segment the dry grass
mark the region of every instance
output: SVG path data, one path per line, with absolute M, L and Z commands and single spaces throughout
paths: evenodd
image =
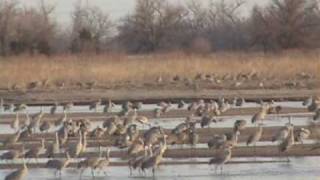
M 66 55 L 62 56 L 47 57 L 41 56 L 24 56 L 1 58 L 0 63 L 0 86 L 10 86 L 14 84 L 23 85 L 32 81 L 38 81 L 48 79 L 52 82 L 56 81 L 77 82 L 96 81 L 100 83 L 104 83 L 130 81 L 136 81 L 134 82 L 155 80 L 160 75 L 165 78 L 172 77 L 177 74 L 184 77 L 193 77 L 199 72 L 203 73 L 223 75 L 227 73 L 237 74 L 241 72 L 244 73 L 253 71 L 265 75 L 273 76 L 279 78 L 289 78 L 301 72 L 306 72 L 314 74 L 319 78 L 320 62 L 318 53 L 310 53 L 289 52 L 276 55 L 246 54 L 233 53 L 229 54 L 223 53 L 213 54 L 209 56 L 187 55 L 181 53 L 149 55 L 141 56 L 109 55 L 79 56 Z

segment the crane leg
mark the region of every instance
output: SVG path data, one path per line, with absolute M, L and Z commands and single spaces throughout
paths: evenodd
M 91 173 L 94 180 L 95 177 L 95 174 L 93 169 L 91 169 Z
M 155 179 L 155 168 L 152 168 L 153 179 L 154 177 Z

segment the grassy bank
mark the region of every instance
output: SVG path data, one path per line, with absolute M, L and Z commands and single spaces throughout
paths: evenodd
M 206 56 L 194 55 L 187 55 L 180 53 L 148 55 L 143 56 L 107 55 L 87 55 L 77 56 L 69 55 L 49 57 L 39 56 L 24 56 L 0 58 L 0 87 L 16 85 L 23 86 L 33 81 L 42 81 L 46 79 L 50 82 L 62 81 L 67 83 L 95 81 L 99 83 L 108 83 L 132 81 L 133 82 L 143 82 L 155 80 L 157 77 L 162 76 L 164 80 L 171 78 L 176 75 L 190 78 L 194 78 L 197 73 L 214 74 L 218 76 L 222 76 L 228 73 L 235 75 L 242 73 L 257 72 L 261 77 L 265 76 L 272 77 L 279 79 L 292 79 L 299 73 L 305 72 L 313 75 L 319 79 L 320 61 L 320 54 L 314 52 L 312 53 L 289 52 L 275 55 L 252 54 L 236 53 L 219 53 Z

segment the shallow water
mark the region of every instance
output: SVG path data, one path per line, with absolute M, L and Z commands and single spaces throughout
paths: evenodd
M 264 180 L 268 179 L 279 180 L 283 180 L 320 179 L 320 162 L 320 157 L 300 157 L 298 158 L 292 158 L 290 163 L 283 162 L 269 163 L 253 163 L 229 164 L 225 165 L 223 174 L 215 174 L 208 165 L 173 165 L 161 166 L 159 170 L 157 170 L 155 179 L 161 180 L 184 179 L 205 180 L 220 179 L 224 180 L 255 179 Z M 151 172 L 147 172 L 147 176 L 141 176 L 138 172 L 134 172 L 134 176 L 130 177 L 129 174 L 129 169 L 126 167 L 109 167 L 108 171 L 108 176 L 104 176 L 103 173 L 99 174 L 95 179 L 118 180 L 124 180 L 135 179 L 139 180 L 148 179 L 153 179 Z M 58 179 L 55 175 L 53 170 L 43 169 L 30 169 L 27 179 L 30 180 L 49 180 Z M 226 117 L 226 121 L 211 124 L 211 127 L 232 127 L 235 120 L 243 119 L 248 121 L 247 126 L 250 127 L 254 126 L 250 122 L 252 116 L 234 116 L 230 117 Z M 176 118 L 174 119 L 164 119 L 152 121 L 152 125 L 160 125 L 165 128 L 173 128 L 185 118 Z M 79 170 L 69 168 L 63 171 L 62 179 L 75 180 L 79 180 Z M 265 126 L 281 126 L 288 123 L 288 118 L 284 117 L 279 119 L 275 118 L 265 121 Z M 307 125 L 310 120 L 305 117 L 292 117 L 291 122 L 295 125 Z M 276 105 L 282 105 L 288 107 L 302 107 L 301 102 L 280 102 Z M 88 106 L 75 106 L 71 112 L 88 112 Z M 0 125 L 0 133 L 13 133 L 14 131 L 7 125 Z M 36 113 L 40 111 L 42 107 L 29 107 L 27 111 L 30 113 Z M 92 179 L 90 170 L 86 170 L 82 178 L 84 180 Z M 205 158 L 194 158 L 192 159 L 180 159 L 183 161 L 209 161 Z M 3 177 L 13 170 L 0 170 L 0 180 L 5 178 Z M 231 161 L 249 161 L 253 158 L 235 158 Z M 145 105 L 143 109 L 148 110 L 154 109 L 157 105 Z M 259 105 L 252 103 L 246 103 L 243 107 L 258 107 Z M 279 160 L 279 158 L 257 158 L 258 162 L 262 160 Z M 271 142 L 260 142 L 256 145 L 273 145 Z M 102 123 L 100 122 L 94 122 L 91 127 L 93 128 Z M 46 112 L 50 112 L 50 107 L 43 107 L 42 109 Z M 118 106 L 112 110 L 115 111 L 119 111 L 121 106 Z M 96 151 L 96 148 L 88 148 L 88 151 Z M 111 161 L 121 161 L 120 159 L 112 158 Z M 206 147 L 206 144 L 199 144 L 199 147 Z M 139 128 L 147 128 L 147 126 L 139 126 Z M 46 158 L 38 161 L 46 162 Z M 12 112 L 4 112 L 7 114 L 12 114 Z M 305 143 L 312 143 L 312 141 L 308 141 Z M 102 112 L 102 107 L 98 110 Z M 54 127 L 51 131 L 55 131 Z M 175 159 L 175 161 L 180 161 L 180 160 Z M 62 109 L 60 106 L 60 113 Z M 244 145 L 240 143 L 239 146 Z
M 269 179 L 278 180 L 311 180 L 320 178 L 320 170 L 319 172 L 320 165 L 318 162 L 320 161 L 320 157 L 305 157 L 301 158 L 292 158 L 290 163 L 283 162 L 271 163 L 235 164 L 228 164 L 224 166 L 223 174 L 215 174 L 213 167 L 209 167 L 208 165 L 172 165 L 162 166 L 157 170 L 155 179 L 161 180 L 184 179 L 206 180 L 219 179 L 227 180 L 254 179 L 265 180 Z M 127 167 L 110 167 L 107 170 L 108 175 L 104 176 L 102 173 L 97 175 L 96 179 L 101 179 L 111 180 L 115 179 L 120 180 L 139 179 L 153 179 L 150 171 L 148 171 L 146 176 L 139 175 L 136 171 L 132 177 L 129 176 L 129 171 Z M 46 169 L 30 169 L 27 179 L 30 180 L 42 180 L 60 179 L 55 177 L 54 171 Z M 79 180 L 79 172 L 74 169 L 67 169 L 63 171 L 62 179 L 75 180 Z M 83 175 L 82 179 L 87 180 L 92 179 L 90 170 L 86 170 Z M 12 171 L 8 170 L 2 170 L 0 173 L 0 178 Z M 268 159 L 270 160 L 279 158 L 265 158 L 262 160 Z M 257 161 L 259 161 L 258 157 Z

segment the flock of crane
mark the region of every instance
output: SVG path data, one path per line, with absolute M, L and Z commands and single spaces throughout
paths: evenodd
M 222 121 L 216 118 L 235 106 L 242 106 L 246 101 L 242 98 L 235 98 L 231 100 L 222 99 L 208 101 L 200 100 L 189 103 L 182 101 L 178 102 L 177 106 L 179 109 L 186 108 L 190 111 L 190 115 L 182 122 L 169 132 L 167 132 L 160 126 L 152 126 L 148 118 L 139 114 L 139 111 L 143 106 L 142 102 L 126 102 L 122 104 L 122 109 L 117 116 L 106 117 L 101 126 L 92 129 L 92 122 L 87 119 L 74 120 L 67 117 L 74 105 L 73 103 L 66 103 L 62 104 L 56 103 L 50 108 L 50 114 L 56 114 L 59 106 L 63 106 L 63 116 L 55 121 L 46 121 L 44 117 L 46 113 L 42 110 L 38 113 L 30 115 L 27 110 L 28 106 L 25 104 L 14 105 L 5 103 L 1 100 L 0 108 L 6 111 L 12 111 L 16 113 L 16 117 L 10 125 L 16 132 L 3 140 L 2 145 L 7 151 L 0 156 L 0 159 L 7 161 L 21 159 L 23 160 L 23 166 L 7 175 L 5 180 L 17 180 L 24 179 L 28 173 L 28 169 L 27 165 L 32 158 L 36 160 L 44 155 L 48 160 L 44 167 L 55 170 L 57 176 L 61 178 L 63 170 L 69 166 L 73 160 L 77 160 L 80 177 L 86 169 L 91 169 L 92 176 L 95 177 L 97 171 L 106 174 L 106 170 L 110 164 L 110 152 L 112 148 L 126 149 L 127 153 L 127 160 L 131 176 L 135 170 L 141 174 L 146 175 L 146 170 L 151 170 L 154 177 L 155 172 L 164 157 L 166 151 L 170 145 L 181 142 L 185 144 L 186 140 L 192 146 L 198 145 L 199 135 L 196 130 L 197 123 L 201 128 L 209 127 L 211 123 Z M 238 139 L 242 131 L 244 131 L 248 123 L 246 120 L 235 120 L 232 132 L 224 134 L 214 134 L 207 144 L 209 149 L 218 151 L 217 155 L 209 160 L 209 165 L 215 165 L 216 173 L 219 168 L 222 174 L 224 164 L 228 162 L 232 156 L 232 151 L 238 144 Z M 306 128 L 294 129 L 294 125 L 290 121 L 272 136 L 272 141 L 278 141 L 279 152 L 286 152 L 297 142 L 303 143 L 304 140 L 309 138 L 311 131 Z M 255 147 L 257 142 L 261 139 L 263 133 L 264 121 L 268 113 L 281 111 L 281 106 L 275 106 L 273 102 L 266 102 L 260 101 L 261 109 L 251 117 L 252 124 L 255 124 L 255 132 L 250 135 L 246 143 Z M 88 142 L 87 137 L 108 139 L 112 142 L 110 147 L 103 147 L 99 144 L 99 157 L 86 157 L 83 155 L 87 152 Z M 26 140 L 37 133 L 48 132 L 55 126 L 55 141 L 46 144 L 44 136 L 41 139 L 40 146 L 33 146 L 26 149 Z M 317 97 L 309 97 L 302 104 L 307 107 L 309 111 L 314 112 L 313 120 L 320 120 L 320 99 Z M 90 104 L 89 109 L 97 111 L 98 108 L 103 106 L 103 112 L 109 112 L 116 106 L 113 102 L 109 100 L 103 103 L 99 100 Z M 167 102 L 160 102 L 154 110 L 154 117 L 157 118 L 171 110 L 173 105 Z M 65 154 L 65 158 L 58 158 L 57 154 Z M 19 120 L 22 114 L 26 116 L 24 121 Z M 13 148 L 18 144 L 22 145 L 21 149 Z M 138 124 L 142 124 L 144 131 L 138 128 Z M 200 117 L 200 120 L 194 117 Z

